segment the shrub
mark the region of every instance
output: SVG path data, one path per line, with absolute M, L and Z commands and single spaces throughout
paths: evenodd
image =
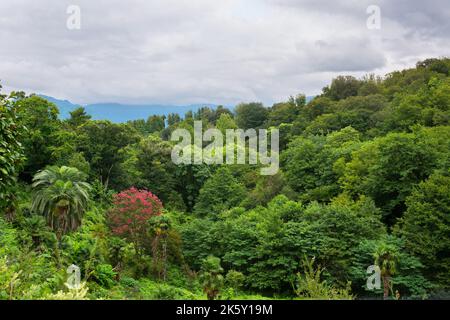
M 116 275 L 116 272 L 114 271 L 112 266 L 108 264 L 99 264 L 95 269 L 93 273 L 93 277 L 95 280 L 97 282 L 102 286 L 106 288 L 111 288 L 114 284 L 114 279 Z
M 135 247 L 139 254 L 142 254 L 148 240 L 147 233 L 148 228 L 146 222 L 152 217 L 161 215 L 162 213 L 163 206 L 160 200 L 153 194 L 146 190 L 137 190 L 135 187 L 114 195 L 113 207 L 109 213 L 109 221 L 113 234 L 124 238 L 135 245 Z
M 315 268 L 314 265 L 314 258 L 310 260 L 306 259 L 303 261 L 304 267 L 304 274 L 298 273 L 297 276 L 297 284 L 294 290 L 297 296 L 309 299 L 326 300 L 351 300 L 354 298 L 350 292 L 350 283 L 348 283 L 346 288 L 340 289 L 333 287 L 321 279 L 323 269 L 319 266 Z

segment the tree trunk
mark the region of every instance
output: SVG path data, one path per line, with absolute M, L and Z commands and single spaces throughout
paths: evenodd
M 386 300 L 389 298 L 390 284 L 390 277 L 388 276 L 383 276 L 383 284 L 384 292 L 383 299 Z

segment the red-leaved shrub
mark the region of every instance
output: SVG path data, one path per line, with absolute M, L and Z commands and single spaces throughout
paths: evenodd
M 139 190 L 134 187 L 114 195 L 113 206 L 109 213 L 109 222 L 113 233 L 118 236 L 122 237 L 135 244 L 137 250 L 143 249 L 147 235 L 148 226 L 147 222 L 152 217 L 161 215 L 163 208 L 162 202 L 152 193 L 146 190 Z

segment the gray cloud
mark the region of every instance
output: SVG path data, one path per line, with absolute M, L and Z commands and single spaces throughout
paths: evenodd
M 107 101 L 130 102 L 157 102 L 182 104 L 204 102 L 232 104 L 242 101 L 259 100 L 270 103 L 299 92 L 315 95 L 334 76 L 343 73 L 361 75 L 367 72 L 385 73 L 395 68 L 411 66 L 416 60 L 427 57 L 449 55 L 449 6 L 442 0 L 423 2 L 412 0 L 350 0 L 344 1 L 244 0 L 213 1 L 207 0 L 167 0 L 163 1 L 147 0 L 39 0 L 1 0 L 0 5 L 0 78 L 6 90 L 19 89 L 47 94 L 81 103 Z M 382 30 L 368 30 L 366 26 L 366 9 L 369 4 L 379 4 L 382 11 Z M 66 28 L 66 7 L 72 4 L 80 5 L 82 14 L 81 30 L 71 31 Z

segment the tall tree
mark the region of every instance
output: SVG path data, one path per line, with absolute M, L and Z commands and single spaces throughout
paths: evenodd
M 105 186 L 111 185 L 112 187 L 116 187 L 116 180 L 119 175 L 120 163 L 124 158 L 123 148 L 130 144 L 134 143 L 138 141 L 138 135 L 136 130 L 125 124 L 115 124 L 108 121 L 90 121 L 79 127 L 78 131 L 80 134 L 77 147 L 78 151 L 82 152 L 85 158 L 89 163 L 91 170 L 91 174 L 96 178 L 100 179 Z
M 337 78 L 333 79 L 331 85 L 324 88 L 323 91 L 323 95 L 332 99 L 333 100 L 339 100 L 347 98 L 351 96 L 356 96 L 360 87 L 361 87 L 361 82 L 352 76 L 338 76 Z
M 194 208 L 195 212 L 202 216 L 208 215 L 212 217 L 226 210 L 238 205 L 245 197 L 245 189 L 243 185 L 237 181 L 237 180 L 231 173 L 227 167 L 221 167 L 207 180 L 201 190 L 196 204 Z
M 396 247 L 385 243 L 381 243 L 376 249 L 374 255 L 375 261 L 375 265 L 379 267 L 381 275 L 383 282 L 383 298 L 388 299 L 390 291 L 393 295 L 392 281 L 392 277 L 396 272 L 397 266 L 398 252 L 396 251 Z
M 262 127 L 266 121 L 269 113 L 267 108 L 264 107 L 262 103 L 245 103 L 237 105 L 235 111 L 236 115 L 235 119 L 237 124 L 239 128 L 244 129 L 248 129 L 252 128 L 256 129 Z
M 109 223 L 113 233 L 133 243 L 139 257 L 150 247 L 150 240 L 148 236 L 148 223 L 151 218 L 162 215 L 163 206 L 160 200 L 152 192 L 145 190 L 139 190 L 135 188 L 131 188 L 114 195 L 114 202 L 112 207 L 108 214 Z
M 439 287 L 446 290 L 450 288 L 450 193 L 450 177 L 436 173 L 425 181 L 420 183 L 406 200 L 407 208 L 404 216 L 400 221 L 396 231 L 405 241 L 406 249 L 414 255 L 419 257 L 426 267 L 426 276 L 431 280 Z
M 90 120 L 92 117 L 86 113 L 86 112 L 85 108 L 81 107 L 78 108 L 70 112 L 70 117 L 67 121 L 72 127 L 76 128 Z
M 363 144 L 360 149 L 352 154 L 352 160 L 346 164 L 343 177 L 341 180 L 344 190 L 354 195 L 362 194 L 372 197 L 378 206 L 382 209 L 387 223 L 392 226 L 405 210 L 405 199 L 411 192 L 414 185 L 427 178 L 435 169 L 439 168 L 448 156 L 442 148 L 448 148 L 449 142 L 444 141 L 449 138 L 450 130 L 432 130 L 430 131 L 420 131 L 416 133 L 391 133 L 384 137 L 380 137 Z M 440 132 L 438 137 L 437 132 Z
M 13 102 L 16 98 L 16 94 L 13 94 L 8 97 L 0 95 L 0 210 L 5 210 L 6 213 L 12 215 L 14 212 L 13 204 L 14 196 L 13 188 L 15 185 L 19 169 L 24 159 L 24 154 L 22 145 L 19 140 L 20 140 L 24 129 L 19 125 L 15 110 L 13 107 Z
M 148 132 L 151 133 L 158 132 L 164 130 L 165 126 L 165 122 L 166 118 L 165 116 L 151 115 L 147 120 L 147 124 Z
M 46 217 L 48 225 L 56 232 L 58 238 L 67 233 L 75 230 L 80 226 L 84 212 L 86 211 L 90 197 L 89 193 L 91 186 L 85 182 L 86 176 L 76 168 L 64 167 L 57 167 L 53 166 L 39 172 L 34 176 L 32 185 L 35 190 L 32 206 L 33 211 Z
M 21 124 L 27 128 L 27 133 L 22 140 L 25 149 L 26 159 L 22 175 L 27 180 L 31 180 L 32 176 L 39 170 L 50 164 L 51 154 L 51 147 L 55 144 L 52 135 L 60 126 L 60 122 L 58 118 L 59 111 L 55 105 L 38 96 L 32 95 L 32 96 L 21 99 L 16 103 L 17 112 L 21 120 Z
M 224 280 L 222 273 L 223 269 L 220 264 L 220 258 L 212 256 L 208 256 L 203 262 L 202 267 L 201 279 L 204 291 L 207 295 L 208 300 L 212 300 L 216 299 L 220 292 L 223 286 Z

